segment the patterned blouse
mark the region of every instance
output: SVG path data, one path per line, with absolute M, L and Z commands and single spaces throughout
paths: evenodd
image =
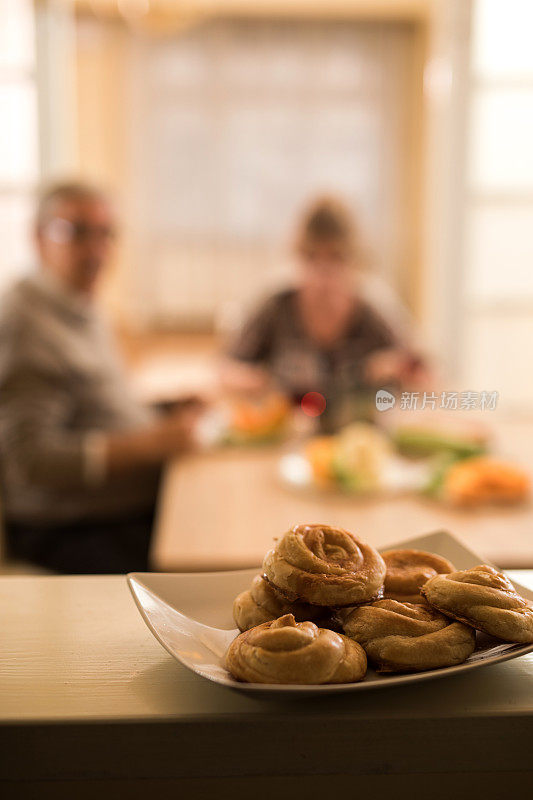
M 290 289 L 278 293 L 270 298 L 248 319 L 230 348 L 229 355 L 237 360 L 265 366 L 272 374 L 283 389 L 295 399 L 310 391 L 320 392 L 329 400 L 341 395 L 367 391 L 372 388 L 364 381 L 365 360 L 373 353 L 383 348 L 404 345 L 402 338 L 369 302 L 361 301 L 354 309 L 351 319 L 344 335 L 330 347 L 321 347 L 305 331 L 297 306 L 297 289 Z

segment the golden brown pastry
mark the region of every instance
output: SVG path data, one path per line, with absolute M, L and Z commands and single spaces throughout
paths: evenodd
M 308 684 L 349 683 L 361 680 L 366 672 L 366 657 L 363 649 L 355 642 L 330 630 L 318 628 L 314 623 L 308 621 L 297 623 L 291 613 L 276 620 L 265 623 L 242 633 L 233 640 L 226 654 L 225 666 L 234 678 L 241 681 L 267 684 Z
M 379 672 L 405 672 L 427 670 L 450 666 L 462 663 L 471 655 L 475 646 L 475 630 L 461 623 L 452 621 L 434 609 L 420 604 L 401 603 L 391 599 L 383 599 L 370 604 L 339 612 L 345 633 L 363 646 L 371 663 L 375 665 Z
M 428 552 L 411 549 L 396 549 L 382 552 L 387 569 L 384 587 L 384 597 L 408 603 L 420 603 L 424 600 L 420 593 L 421 586 L 437 574 L 448 573 L 454 571 L 455 567 L 443 557 Z
M 489 565 L 481 565 L 470 569 L 451 573 L 447 575 L 438 575 L 431 579 L 420 590 L 429 603 L 447 615 L 500 639 L 510 642 L 533 643 L 533 605 L 519 595 L 507 577 Z
M 291 602 L 282 595 L 267 581 L 260 575 L 256 575 L 249 590 L 243 592 L 236 597 L 233 604 L 233 617 L 239 629 L 244 631 L 266 622 L 274 620 L 288 613 L 292 613 L 297 622 L 308 620 L 326 619 L 329 615 L 329 609 L 298 602 Z
M 370 601 L 382 595 L 386 568 L 383 560 L 377 551 L 345 530 L 324 525 L 298 525 L 285 533 L 274 549 L 268 552 L 262 565 L 268 579 L 291 599 L 297 599 L 321 606 L 348 606 Z

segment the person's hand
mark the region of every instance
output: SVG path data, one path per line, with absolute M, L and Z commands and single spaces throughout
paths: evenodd
M 250 364 L 235 360 L 226 360 L 221 367 L 221 383 L 224 390 L 230 394 L 241 395 L 261 395 L 272 388 L 272 378 L 269 372 L 261 366 L 254 364 Z
M 184 409 L 195 408 L 202 410 L 208 405 L 209 401 L 207 397 L 195 394 L 191 394 L 171 399 L 167 399 L 158 401 L 153 404 L 153 408 L 160 414 L 165 415 L 176 413 Z
M 369 356 L 366 361 L 364 368 L 364 379 L 372 385 L 396 383 L 401 384 L 417 384 L 422 381 L 427 373 L 422 360 L 405 350 L 396 348 L 389 348 L 380 350 Z
M 199 420 L 205 410 L 205 403 L 195 398 L 194 402 L 183 404 L 161 417 L 154 431 L 155 438 L 163 454 L 170 456 L 182 452 L 187 452 L 195 447 L 195 431 Z

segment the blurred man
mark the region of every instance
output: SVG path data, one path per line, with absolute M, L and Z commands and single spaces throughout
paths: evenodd
M 115 232 L 115 216 L 109 200 L 99 191 L 81 184 L 56 185 L 42 197 L 38 209 L 35 233 L 40 266 L 36 274 L 19 281 L 5 296 L 0 313 L 0 393 L 1 499 L 9 554 L 61 572 L 80 573 L 121 572 L 146 569 L 160 467 L 166 459 L 189 448 L 198 408 L 192 405 L 160 418 L 134 399 L 109 335 L 94 303 L 96 282 L 109 259 Z

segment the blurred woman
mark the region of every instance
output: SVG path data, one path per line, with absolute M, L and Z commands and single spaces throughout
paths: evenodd
M 369 301 L 365 288 L 361 239 L 352 215 L 341 202 L 333 198 L 321 198 L 313 203 L 304 215 L 297 229 L 294 249 L 298 265 L 296 285 L 269 297 L 247 321 L 229 348 L 222 372 L 224 388 L 238 392 L 262 394 L 274 385 L 298 401 L 308 392 L 320 392 L 330 404 L 347 395 L 352 395 L 385 386 L 396 387 L 420 383 L 426 375 L 422 357 L 411 347 L 409 329 L 383 293 L 376 301 Z

